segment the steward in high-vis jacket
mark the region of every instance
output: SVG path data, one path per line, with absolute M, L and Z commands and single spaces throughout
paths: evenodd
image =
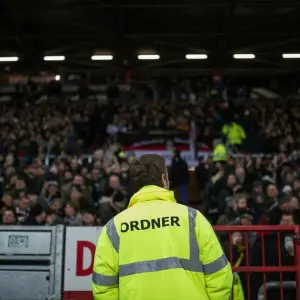
M 145 155 L 133 163 L 134 172 L 130 172 L 138 192 L 134 194 L 129 203 L 129 208 L 109 221 L 102 231 L 97 245 L 94 262 L 93 277 L 93 294 L 95 300 L 229 300 L 232 287 L 232 274 L 231 267 L 210 224 L 201 213 L 194 209 L 176 203 L 173 192 L 168 190 L 169 185 L 167 172 L 163 158 L 156 155 Z

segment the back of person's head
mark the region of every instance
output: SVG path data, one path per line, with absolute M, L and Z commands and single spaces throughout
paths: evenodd
M 169 187 L 169 183 L 167 170 L 165 164 L 165 159 L 159 155 L 153 154 L 149 154 L 139 157 L 141 158 L 136 159 L 130 164 L 129 169 L 129 174 L 132 186 L 133 192 L 134 194 L 139 190 L 145 186 L 149 185 L 153 185 L 168 189 Z

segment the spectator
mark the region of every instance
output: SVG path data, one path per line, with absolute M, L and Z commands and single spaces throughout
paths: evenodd
M 46 218 L 46 214 L 41 204 L 37 203 L 38 204 L 35 204 L 31 207 L 29 215 L 26 218 L 22 224 L 25 225 L 45 225 Z
M 65 216 L 65 221 L 67 225 L 72 226 L 81 226 L 82 224 L 82 217 L 80 211 L 80 207 L 79 202 L 74 201 L 70 201 L 65 205 L 65 209 L 64 209 L 66 217 Z
M 189 181 L 189 174 L 188 167 L 186 163 L 181 157 L 181 155 L 179 151 L 175 151 L 174 154 L 170 173 L 171 181 L 171 185 L 173 189 L 177 189 L 178 188 L 180 195 L 181 203 L 187 205 L 188 203 L 188 193 L 187 189 Z
M 15 214 L 13 210 L 9 208 L 8 208 L 3 212 L 2 217 L 2 219 L 0 224 L 3 225 L 15 225 L 16 223 L 16 218 Z
M 231 200 L 228 201 L 232 204 L 230 205 L 228 202 L 228 207 L 227 212 L 220 216 L 218 221 L 218 225 L 232 225 L 236 224 L 237 225 L 241 223 L 241 217 L 247 213 L 249 211 L 247 207 L 247 199 L 242 195 L 238 196 L 236 196 Z

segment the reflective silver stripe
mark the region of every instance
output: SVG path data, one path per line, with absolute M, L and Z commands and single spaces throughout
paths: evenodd
M 107 230 L 107 234 L 111 242 L 117 253 L 119 253 L 119 250 L 120 238 L 115 226 L 114 219 L 111 219 L 106 225 Z
M 210 263 L 206 264 L 203 265 L 203 268 L 205 275 L 209 275 L 217 272 L 221 270 L 225 267 L 227 266 L 228 262 L 226 255 L 223 252 L 223 255 L 214 261 Z
M 197 241 L 196 232 L 196 222 L 197 212 L 194 208 L 188 207 L 189 227 L 189 239 L 190 255 L 189 259 L 185 264 L 185 269 L 188 270 L 196 272 L 203 272 L 203 267 L 201 263 L 199 258 L 200 254 L 199 246 Z
M 196 231 L 195 229 L 196 225 L 196 221 L 197 211 L 194 209 L 190 207 L 188 207 L 189 225 L 189 236 L 190 242 L 189 240 L 190 254 L 190 260 L 197 261 L 199 262 L 199 248 L 196 236 Z
M 184 259 L 180 259 L 176 257 L 171 257 L 167 258 L 148 261 L 144 261 L 121 265 L 119 271 L 120 277 L 125 276 L 142 273 L 153 272 L 161 271 L 171 269 L 177 269 L 179 268 L 196 272 L 202 272 L 203 270 L 202 266 L 198 265 L 193 265 L 190 260 Z
M 92 279 L 93 283 L 97 285 L 108 286 L 118 285 L 119 279 L 119 277 L 117 276 L 111 276 L 99 274 L 94 271 L 93 274 Z
M 162 259 L 153 260 L 136 262 L 122 265 L 119 266 L 119 277 L 127 276 L 135 274 L 160 271 L 172 269 L 176 269 L 180 268 L 188 271 L 205 273 L 203 275 L 209 275 L 217 272 L 222 269 L 226 266 L 228 262 L 226 257 L 224 254 L 216 260 L 210 263 L 203 265 L 200 260 L 200 253 L 199 246 L 197 241 L 196 232 L 196 222 L 197 212 L 195 209 L 188 207 L 189 227 L 189 237 L 190 255 L 189 259 L 183 259 L 176 257 L 170 257 Z

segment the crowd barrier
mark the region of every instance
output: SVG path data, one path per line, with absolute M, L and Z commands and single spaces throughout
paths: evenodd
M 92 300 L 91 285 L 92 277 L 93 261 L 97 240 L 101 232 L 102 227 L 46 227 L 0 226 L 0 282 L 1 300 Z M 244 281 L 245 299 L 272 300 L 286 300 L 286 290 L 291 290 L 295 296 L 293 300 L 300 299 L 300 226 L 215 226 L 216 234 L 225 234 L 229 247 L 228 257 L 233 266 L 233 272 L 245 275 Z M 235 266 L 233 248 L 231 244 L 232 236 L 236 232 L 241 232 L 245 237 L 245 253 L 243 265 Z M 293 263 L 285 266 L 282 257 L 282 247 L 280 243 L 282 234 L 292 236 L 294 241 L 294 256 Z M 264 251 L 266 239 L 271 233 L 277 237 L 278 244 L 274 248 L 279 261 L 277 266 L 270 266 Z M 253 234 L 261 241 L 262 251 L 261 264 L 257 266 L 250 266 L 252 241 Z M 256 278 L 259 273 L 262 277 L 262 281 L 254 296 L 252 293 L 252 274 Z M 269 298 L 269 292 L 277 288 L 277 298 Z M 278 280 L 269 280 L 268 274 L 277 275 Z M 290 280 L 286 280 L 286 274 L 293 276 Z
M 238 274 L 241 279 L 241 284 L 245 293 L 245 299 L 271 300 L 300 299 L 300 226 L 214 226 L 216 233 L 220 236 L 221 242 L 225 233 L 228 251 L 227 255 L 232 267 L 234 274 Z M 233 236 L 234 233 L 241 233 L 244 240 L 244 250 L 234 253 Z M 292 239 L 293 243 L 293 256 L 286 252 L 284 243 L 286 238 Z M 294 289 L 292 297 L 286 298 L 289 289 Z M 270 290 L 276 290 L 276 299 L 273 294 L 270 295 Z M 236 262 L 242 257 L 238 264 Z

